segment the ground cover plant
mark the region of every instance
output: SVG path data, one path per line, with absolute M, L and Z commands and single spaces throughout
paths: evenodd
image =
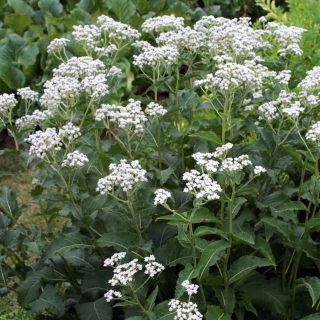
M 205 15 L 190 28 L 182 18 L 168 15 L 146 19 L 139 30 L 102 14 L 94 25 L 73 26 L 72 39 L 58 38 L 49 43 L 48 52 L 55 63 L 52 78 L 44 82 L 41 95 L 27 87 L 18 90 L 16 94 L 1 94 L 0 99 L 1 125 L 10 132 L 23 165 L 35 167 L 32 196 L 47 224 L 62 216 L 69 219 L 59 233 L 23 223 L 19 218 L 25 206 L 8 187 L 0 190 L 0 295 L 16 294 L 19 305 L 30 311 L 36 319 L 225 319 L 318 319 L 320 296 L 318 233 L 320 223 L 318 205 L 320 187 L 318 166 L 320 133 L 317 108 L 319 104 L 320 68 L 315 66 L 302 81 L 292 78 L 292 57 L 303 54 L 298 44 L 305 29 L 288 27 L 261 19 L 260 28 L 253 29 L 248 18 L 229 20 Z

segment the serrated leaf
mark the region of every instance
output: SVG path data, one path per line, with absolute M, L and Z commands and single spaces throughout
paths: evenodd
M 128 232 L 119 232 L 115 233 L 111 233 L 102 235 L 102 237 L 98 239 L 98 245 L 101 247 L 114 247 L 119 251 L 128 251 L 130 246 L 134 245 L 139 243 L 139 238 L 136 234 Z
M 147 310 L 151 310 L 153 309 L 155 305 L 155 301 L 159 290 L 158 285 L 154 290 L 149 296 L 146 300 L 146 302 L 144 308 Z
M 278 213 L 286 211 L 291 211 L 295 210 L 304 211 L 309 211 L 307 207 L 301 202 L 297 201 L 290 201 L 285 203 L 276 209 L 277 214 Z
M 108 3 L 109 8 L 110 8 L 115 15 L 118 21 L 122 22 L 123 23 L 128 23 L 130 22 L 130 18 L 135 14 L 136 9 L 133 3 L 129 0 L 109 0 Z
M 269 227 L 270 227 L 284 238 L 289 241 L 293 240 L 294 239 L 294 235 L 288 224 L 280 220 L 272 218 L 264 218 L 260 220 L 262 221 L 262 222 Z
M 112 318 L 112 309 L 109 303 L 106 302 L 105 298 L 101 298 L 101 299 L 91 302 L 76 305 L 75 308 L 80 320 L 111 320 Z
M 81 267 L 79 268 L 80 270 L 79 271 L 87 272 L 91 272 L 97 269 L 101 263 L 100 259 L 94 255 L 90 254 L 87 250 L 83 249 L 79 249 L 77 250 L 73 250 L 66 255 L 65 256 L 66 261 L 72 265 L 77 267 Z
M 176 227 L 172 226 L 168 224 L 164 221 L 157 221 L 149 225 L 148 230 L 147 228 L 148 239 L 152 240 L 153 244 L 157 247 L 164 245 L 167 241 L 175 236 L 177 232 Z
M 6 214 L 10 217 L 12 215 L 16 218 L 18 218 L 20 214 L 20 209 L 17 200 L 17 195 L 14 193 L 8 188 L 2 188 L 0 191 L 0 211 L 1 211 Z
M 255 246 L 262 255 L 272 263 L 275 264 L 275 260 L 270 244 L 262 237 L 257 237 L 255 242 Z
M 163 186 L 175 171 L 172 167 L 166 168 L 168 169 L 160 170 L 154 167 L 155 174 L 156 178 L 160 181 L 160 185 Z
M 196 273 L 199 274 L 199 278 L 202 279 L 202 278 L 211 266 L 212 266 L 218 261 L 222 258 L 223 255 L 225 250 L 230 247 L 230 243 L 229 245 L 226 241 L 220 240 L 219 241 L 215 241 L 211 243 L 206 247 L 202 253 L 200 260 L 196 268 Z
M 47 284 L 44 289 L 39 298 L 35 301 L 29 304 L 33 313 L 40 314 L 45 312 L 46 311 L 53 315 L 60 316 L 64 315 L 65 308 L 63 300 L 59 295 L 57 289 L 51 285 Z
M 177 92 L 178 98 L 178 105 L 181 110 L 186 110 L 190 109 L 195 106 L 195 105 L 197 101 L 197 95 L 194 91 L 182 90 L 178 90 L 178 94 Z
M 315 306 L 320 297 L 320 279 L 317 277 L 306 277 L 297 280 L 298 283 L 302 283 L 307 289 L 308 290 L 312 300 L 312 308 Z
M 62 233 L 52 240 L 48 247 L 45 251 L 44 257 L 46 258 L 50 258 L 58 254 L 59 255 L 65 255 L 69 252 L 76 249 L 85 248 L 91 248 L 92 246 L 92 240 L 89 238 L 83 235 L 78 232 L 71 232 L 73 233 L 68 233 L 66 234 Z
M 13 14 L 5 16 L 4 21 L 6 26 L 14 30 L 14 32 L 21 36 L 22 36 L 25 30 L 33 23 L 32 19 L 28 16 L 23 14 Z
M 221 224 L 220 220 L 215 217 L 212 212 L 211 212 L 206 208 L 201 207 L 196 210 L 191 210 L 187 212 L 187 217 L 188 215 L 189 222 L 193 223 L 212 222 Z
M 313 218 L 309 220 L 308 219 L 307 225 L 306 223 L 307 228 L 312 230 L 313 229 L 319 229 L 320 227 L 320 218 Z
M 232 214 L 233 218 L 235 218 L 239 212 L 241 208 L 242 205 L 246 202 L 247 202 L 247 199 L 243 197 L 237 197 L 234 202 L 232 210 Z
M 198 226 L 200 227 L 197 227 L 193 234 L 195 238 L 196 237 L 201 237 L 207 235 L 217 235 L 226 240 L 228 240 L 228 236 L 221 230 L 216 228 L 203 226 Z
M 94 212 L 98 210 L 103 208 L 109 201 L 110 200 L 109 197 L 102 195 L 96 195 L 98 196 L 84 198 L 82 202 L 81 203 L 81 207 L 85 215 L 89 215 Z
M 211 131 L 209 133 L 209 131 L 207 132 L 200 132 L 194 133 L 189 135 L 189 137 L 202 139 L 208 141 L 213 142 L 218 145 L 221 145 L 221 139 L 218 135 Z
M 193 278 L 197 277 L 197 275 L 194 268 L 191 264 L 187 264 L 183 270 L 179 272 L 179 278 L 177 281 L 177 283 L 175 293 L 175 299 L 179 299 L 184 293 L 186 290 L 185 288 L 181 286 L 182 282 L 186 280 L 189 280 L 191 283 Z
M 26 280 L 20 283 L 19 287 L 18 288 L 18 301 L 20 305 L 25 306 L 37 299 L 40 295 L 40 289 L 42 285 L 42 281 L 43 279 L 52 277 L 53 273 L 51 267 L 46 267 L 40 271 L 32 271 L 27 274 Z
M 63 10 L 63 8 L 59 0 L 39 0 L 38 5 L 41 10 L 49 12 L 55 17 L 59 17 Z
M 267 260 L 259 258 L 252 256 L 243 256 L 237 260 L 233 263 L 232 264 L 229 271 L 228 272 L 228 283 L 230 284 L 240 279 L 248 274 L 253 270 L 259 267 L 272 266 L 274 266 L 274 264 Z
M 231 320 L 231 316 L 227 313 L 220 307 L 211 305 L 212 306 L 208 306 L 206 315 L 206 320 L 214 320 L 212 319 L 219 320 Z

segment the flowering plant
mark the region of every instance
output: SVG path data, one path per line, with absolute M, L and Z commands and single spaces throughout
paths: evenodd
M 36 104 L 40 109 L 16 119 L 11 115 L 16 102 L 14 96 L 2 95 L 0 101 L 0 118 L 4 125 L 16 123 L 16 129 L 30 134 L 24 139 L 30 162 L 40 170 L 35 171 L 36 184 L 32 194 L 44 214 L 51 220 L 58 216 L 68 217 L 68 221 L 58 235 L 19 224 L 20 206 L 10 189 L 2 189 L 0 196 L 1 240 L 4 250 L 0 257 L 2 294 L 12 291 L 17 292 L 19 303 L 39 317 L 83 319 L 230 319 L 310 319 L 309 314 L 317 314 L 319 306 L 319 279 L 314 276 L 319 260 L 318 250 L 319 146 L 319 126 L 317 109 L 320 97 L 319 68 L 313 68 L 295 87 L 291 82 L 291 56 L 301 54 L 299 43 L 303 29 L 262 22 L 260 29 L 253 29 L 248 18 L 230 20 L 206 15 L 192 27 L 185 27 L 183 19 L 172 16 L 155 17 L 145 21 L 141 27 L 145 40 L 139 40 L 141 34 L 129 26 L 102 15 L 95 24 L 74 27 L 73 38 L 87 55 L 68 57 L 63 49 L 73 43 L 61 39 L 50 42 L 49 53 L 61 62 L 53 71 L 52 79 L 46 81 L 38 103 L 36 94 L 25 88 L 20 90 L 21 98 Z M 135 75 L 134 85 L 141 90 L 127 95 L 117 92 L 118 79 L 123 71 L 115 63 L 124 48 L 133 48 L 132 69 Z M 36 255 L 36 262 L 27 259 L 32 255 Z

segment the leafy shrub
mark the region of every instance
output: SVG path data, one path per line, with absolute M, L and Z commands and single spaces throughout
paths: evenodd
M 299 44 L 303 29 L 261 21 L 261 29 L 251 29 L 249 19 L 231 20 L 206 16 L 196 22 L 193 28 L 184 26 L 184 19 L 168 15 L 147 19 L 142 25 L 143 39 L 133 27 L 103 15 L 97 18 L 97 24 L 77 27 L 72 33 L 73 39 L 54 39 L 47 48 L 56 65 L 52 79 L 46 81 L 40 100 L 30 88 L 19 89 L 18 95 L 25 113 L 15 120 L 16 97 L 6 94 L 0 96 L 1 122 L 18 142 L 24 141 L 25 151 L 19 151 L 26 164 L 35 166 L 33 198 L 49 222 L 61 216 L 70 218 L 59 234 L 53 235 L 50 231 L 23 225 L 19 220 L 23 207 L 8 187 L 0 190 L 1 295 L 17 292 L 19 304 L 33 313 L 36 319 L 203 319 L 311 319 L 319 316 L 318 241 L 319 216 L 319 124 L 317 120 L 320 88 L 319 67 L 313 68 L 295 88 L 289 88 L 291 57 L 302 54 Z M 121 84 L 129 73 L 131 90 Z

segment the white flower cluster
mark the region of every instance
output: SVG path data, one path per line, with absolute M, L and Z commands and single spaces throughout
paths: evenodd
M 265 73 L 257 72 L 257 65 L 251 62 L 250 64 L 244 65 L 236 63 L 227 62 L 227 63 L 218 65 L 218 69 L 215 74 L 208 74 L 204 80 L 198 80 L 194 82 L 194 86 L 203 86 L 206 91 L 222 90 L 223 91 L 230 90 L 234 90 L 239 88 L 243 88 L 253 90 L 259 90 L 262 86 L 263 78 L 267 76 L 266 71 Z
M 291 70 L 283 70 L 279 72 L 277 76 L 275 76 L 275 80 L 279 81 L 280 84 L 288 85 L 288 83 L 291 78 Z
M 255 166 L 254 169 L 254 174 L 256 175 L 260 175 L 262 173 L 266 172 L 266 169 L 261 166 Z
M 82 88 L 81 89 L 89 94 L 91 98 L 95 98 L 96 99 L 101 97 L 109 93 L 108 89 L 108 85 L 104 82 L 106 82 L 106 76 L 103 74 L 99 74 L 95 76 L 88 76 L 82 80 L 81 84 Z
M 161 45 L 168 45 L 176 47 L 180 50 L 186 50 L 192 52 L 196 51 L 203 45 L 202 41 L 202 34 L 197 31 L 190 28 L 191 27 L 187 27 L 174 31 L 170 31 L 161 33 L 156 39 L 156 42 Z
M 214 156 L 214 153 L 203 153 L 199 152 L 192 155 L 192 156 L 196 161 L 196 162 L 199 166 L 203 167 L 209 172 L 218 172 L 219 162 L 214 160 L 209 159 L 213 156 Z
M 165 268 L 163 265 L 155 261 L 155 259 L 154 255 L 150 255 L 152 256 L 146 257 L 145 256 L 144 261 L 148 263 L 145 266 L 145 274 L 151 276 L 149 277 L 154 278 L 155 275 L 163 271 Z
M 117 291 L 110 289 L 112 290 L 110 290 L 106 293 L 104 294 L 104 298 L 105 297 L 107 302 L 109 302 L 114 299 L 117 298 L 121 298 L 122 296 L 121 292 Z
M 266 25 L 266 31 L 270 31 L 272 39 L 274 39 L 280 49 L 278 51 L 279 55 L 284 55 L 288 52 L 292 54 L 299 55 L 303 53 L 298 44 L 300 41 L 303 33 L 307 31 L 307 30 L 300 28 L 292 26 L 289 27 L 278 23 L 272 22 L 268 22 Z
M 74 36 L 75 41 L 92 50 L 93 50 L 100 44 L 101 38 L 101 32 L 100 28 L 94 25 L 82 25 L 78 26 L 73 26 L 74 31 L 72 32 L 73 38 Z
M 314 141 L 312 142 L 320 141 L 320 121 L 316 122 L 317 123 L 312 124 L 310 128 L 306 134 L 306 139 L 309 140 Z
M 199 288 L 199 286 L 194 284 L 191 284 L 189 280 L 184 280 L 181 284 L 182 288 L 183 286 L 187 292 L 188 295 L 190 296 L 197 293 L 197 292 Z
M 16 119 L 15 124 L 18 128 L 32 127 L 36 126 L 39 122 L 47 120 L 49 118 L 54 116 L 54 114 L 52 111 L 48 110 L 40 111 L 41 110 L 36 110 L 30 115 L 26 115 L 20 118 L 21 119 Z
M 242 57 L 253 57 L 257 56 L 255 52 L 263 48 L 270 48 L 270 44 L 264 40 L 263 36 L 266 32 L 263 30 L 254 30 L 251 26 L 250 18 L 230 19 L 219 17 L 217 18 L 213 16 L 205 16 L 195 24 L 193 28 L 203 36 L 199 37 L 205 50 L 202 50 L 203 54 L 209 53 L 211 57 L 218 55 L 226 55 Z
M 170 192 L 163 189 L 158 189 L 154 192 L 155 194 L 154 205 L 157 206 L 159 204 L 163 205 L 164 204 L 165 204 L 167 200 L 171 197 L 171 193 Z
M 233 148 L 233 144 L 231 143 L 227 143 L 221 146 L 222 147 L 217 147 L 214 153 L 213 152 L 213 156 L 217 158 L 221 158 L 221 157 L 225 156 L 228 151 Z
M 118 123 L 119 127 L 126 130 L 131 130 L 132 126 L 134 127 L 134 132 L 139 133 L 143 132 L 143 123 L 147 121 L 147 119 L 143 113 L 141 107 L 141 102 L 133 100 L 134 99 L 129 99 L 129 104 L 126 106 L 112 105 L 108 105 L 102 104 L 100 109 L 96 110 L 95 117 L 96 121 L 101 121 L 107 117 L 109 117 L 109 121 Z
M 47 48 L 47 52 L 50 53 L 56 52 L 60 51 L 65 48 L 70 40 L 63 38 L 57 38 L 53 40 L 52 40 L 48 46 Z
M 117 42 L 119 42 L 119 40 L 125 40 L 132 41 L 139 38 L 140 37 L 140 33 L 136 30 L 134 29 L 130 26 L 116 21 L 110 17 L 103 15 L 99 17 L 98 16 L 97 23 L 102 33 L 106 33 L 108 35 L 109 39 L 113 39 Z
M 121 76 L 122 74 L 122 70 L 119 68 L 115 66 L 112 66 L 109 70 L 107 74 L 107 76 Z
M 114 187 L 121 187 L 125 191 L 132 190 L 134 185 L 141 182 L 146 182 L 147 180 L 145 176 L 146 170 L 142 169 L 141 164 L 140 166 L 139 161 L 135 160 L 130 163 L 128 163 L 126 159 L 122 159 L 119 164 L 110 164 L 109 168 L 110 174 L 104 178 L 99 179 L 96 191 L 101 193 L 102 195 L 112 191 Z
M 146 113 L 150 116 L 162 116 L 166 114 L 167 112 L 168 111 L 164 109 L 163 106 L 157 103 L 153 102 L 152 102 L 147 105 L 147 109 Z
M 147 19 L 142 25 L 141 27 L 142 31 L 149 33 L 157 32 L 156 33 L 167 31 L 175 30 L 179 30 L 183 28 L 184 26 L 184 19 L 180 17 L 176 17 L 172 14 L 173 15 L 166 15 Z
M 198 307 L 196 303 L 190 302 L 184 302 L 177 300 L 173 299 L 168 303 L 169 305 L 169 311 L 175 311 L 176 313 L 176 317 L 175 315 L 174 320 L 199 320 L 203 319 L 203 318 L 202 314 L 198 311 Z
M 47 150 L 48 151 L 56 151 L 61 149 L 62 145 L 59 135 L 56 133 L 56 129 L 54 128 L 48 128 L 44 131 L 37 131 L 36 133 L 32 134 L 27 138 L 26 137 L 25 141 L 31 143 L 30 149 L 29 150 L 29 154 L 32 155 L 33 154 L 42 159 L 45 158 Z
M 17 95 L 21 96 L 22 99 L 29 100 L 31 102 L 32 102 L 36 101 L 38 97 L 38 93 L 30 89 L 30 87 L 24 87 L 26 88 L 21 88 L 17 90 Z
M 310 94 L 310 93 L 314 93 L 319 94 L 320 86 L 320 66 L 315 66 L 313 69 L 307 72 L 307 76 L 298 84 L 298 87 Z
M 142 270 L 142 265 L 138 263 L 138 259 L 133 259 L 133 260 L 127 263 L 119 265 L 116 266 L 113 272 L 114 272 L 113 278 L 108 281 L 111 285 L 112 286 L 121 285 L 125 286 L 132 282 L 133 280 L 133 276 L 140 270 Z
M 148 66 L 155 67 L 162 63 L 166 66 L 170 66 L 177 63 L 179 56 L 179 52 L 176 46 L 165 45 L 160 47 L 154 47 L 145 41 L 138 41 L 133 44 L 143 51 L 138 55 L 133 55 L 133 64 L 141 68 L 144 66 Z
M 80 128 L 74 125 L 70 122 L 60 128 L 59 131 L 59 135 L 61 139 L 65 138 L 69 141 L 71 141 L 81 136 L 80 129 Z
M 220 185 L 215 181 L 211 179 L 209 175 L 200 173 L 196 170 L 192 170 L 183 174 L 182 180 L 187 181 L 186 187 L 184 188 L 184 192 L 190 193 L 196 196 L 197 199 L 211 200 L 220 199 L 218 192 L 222 192 Z
M 125 258 L 126 254 L 126 252 L 121 252 L 119 253 L 115 253 L 111 258 L 107 258 L 104 262 L 104 267 L 113 266 L 119 261 Z
M 232 173 L 231 172 L 241 171 L 244 167 L 251 165 L 252 165 L 252 163 L 249 159 L 248 155 L 242 155 L 236 158 L 227 158 L 223 160 L 221 164 L 220 171 Z
M 274 101 L 269 101 L 271 102 L 267 102 L 258 107 L 258 111 L 260 112 L 261 116 L 259 116 L 259 120 L 265 119 L 270 122 L 278 117 L 279 115 L 278 111 L 275 105 Z
M 67 167 L 67 166 L 71 168 L 79 167 L 83 166 L 85 162 L 89 162 L 89 161 L 88 157 L 84 154 L 76 150 L 72 153 L 67 154 L 61 165 L 63 167 Z
M 6 113 L 16 106 L 17 102 L 18 102 L 15 98 L 14 94 L 3 94 L 1 95 L 0 96 L 0 115 Z

